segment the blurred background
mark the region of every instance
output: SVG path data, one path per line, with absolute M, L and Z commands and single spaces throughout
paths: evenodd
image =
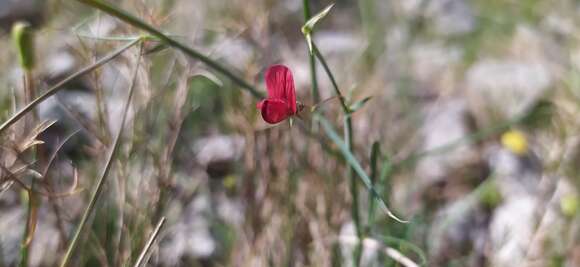
M 332 1 L 214 0 L 128 0 L 110 2 L 222 64 L 265 94 L 264 70 L 272 64 L 285 64 L 293 71 L 298 100 L 310 107 L 335 95 L 332 83 L 318 60 L 314 69 L 321 98 L 315 99 L 308 50 L 301 28 L 305 21 L 305 2 L 312 16 L 334 2 L 334 7 L 316 26 L 312 37 L 349 103 L 368 98 L 352 115 L 353 154 L 394 213 L 410 223 L 398 223 L 376 207 L 362 183 L 355 187 L 360 226 L 353 221 L 353 186 L 347 178 L 348 161 L 307 109 L 301 119 L 272 126 L 265 123 L 255 106 L 258 100 L 221 73 L 184 53 L 153 41 L 144 43 L 142 58 L 136 45 L 101 67 L 66 84 L 63 89 L 36 107 L 37 120 L 30 114 L 0 135 L 0 266 L 55 266 L 61 261 L 86 208 L 121 125 L 125 99 L 135 78 L 134 91 L 120 145 L 103 188 L 68 266 L 133 266 L 161 218 L 167 218 L 147 256 L 149 266 L 580 266 L 579 166 L 580 94 L 580 2 L 573 0 L 342 0 Z M 22 107 L 26 82 L 40 93 L 144 33 L 118 19 L 76 1 L 48 0 L 0 0 L 0 118 L 3 123 Z M 35 65 L 23 72 L 10 31 L 16 21 L 27 21 L 33 28 Z M 336 98 L 320 103 L 325 118 L 342 134 L 344 115 Z M 24 125 L 27 117 L 34 125 Z

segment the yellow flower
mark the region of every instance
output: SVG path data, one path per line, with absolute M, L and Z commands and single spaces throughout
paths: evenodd
M 521 131 L 515 130 L 511 130 L 504 133 L 501 137 L 501 142 L 504 147 L 509 150 L 513 153 L 519 155 L 525 155 L 528 151 L 528 143 L 525 135 Z

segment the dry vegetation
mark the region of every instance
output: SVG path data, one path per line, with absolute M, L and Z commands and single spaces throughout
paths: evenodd
M 202 1 L 109 1 L 91 0 L 12 3 L 0 0 L 0 135 L 0 266 L 271 266 L 580 266 L 579 131 L 580 84 L 579 3 L 571 0 L 467 0 L 339 1 L 316 21 L 304 22 L 333 3 L 326 1 L 274 1 L 264 0 Z M 265 95 L 264 70 L 272 64 L 285 64 L 293 70 L 298 100 L 308 106 L 299 119 L 268 126 L 255 105 Z M 19 50 L 10 32 L 15 20 L 28 20 L 34 45 Z

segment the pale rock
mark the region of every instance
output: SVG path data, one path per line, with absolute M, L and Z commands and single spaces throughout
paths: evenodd
M 439 90 L 448 89 L 450 79 L 451 81 L 454 66 L 458 64 L 462 58 L 462 51 L 455 47 L 446 46 L 440 42 L 431 42 L 429 43 L 419 43 L 412 46 L 410 51 L 413 64 L 412 67 L 413 72 L 416 79 L 427 84 L 436 84 Z
M 476 24 L 475 15 L 470 5 L 470 1 L 462 0 L 436 0 L 427 2 L 425 11 L 426 17 L 432 20 L 434 29 L 439 35 L 448 36 L 471 33 L 475 28 Z
M 537 219 L 535 215 L 538 203 L 536 197 L 528 195 L 523 195 L 516 198 L 512 198 L 506 201 L 496 209 L 490 226 L 491 252 L 491 266 L 501 267 L 524 266 L 529 246 L 533 239 Z
M 184 208 L 178 221 L 170 225 L 167 229 L 165 235 L 161 240 L 160 251 L 160 260 L 164 265 L 171 266 L 176 266 L 184 258 L 207 258 L 212 256 L 218 246 L 210 231 L 210 220 L 204 215 L 210 208 L 210 199 L 208 195 L 201 195 L 196 198 Z
M 465 102 L 460 99 L 449 99 L 436 102 L 426 108 L 424 118 L 424 124 L 420 131 L 422 139 L 422 151 L 428 151 L 452 144 L 463 139 L 469 134 L 469 130 L 466 124 L 467 111 Z M 422 158 L 418 163 L 416 170 L 416 176 L 421 179 L 419 183 L 421 187 L 429 186 L 445 178 L 449 170 L 460 166 L 475 155 L 476 151 L 474 147 L 468 144 L 463 144 L 443 153 L 437 153 Z
M 475 194 L 471 194 L 463 197 L 449 204 L 442 209 L 438 211 L 430 231 L 429 242 L 429 253 L 434 265 L 444 265 L 448 264 L 455 258 L 461 256 L 469 256 L 471 264 L 468 266 L 480 266 L 476 263 L 484 257 L 486 246 L 489 220 L 489 216 L 479 203 L 479 200 Z
M 239 135 L 217 135 L 198 139 L 194 145 L 193 150 L 196 155 L 196 158 L 199 163 L 203 165 L 208 165 L 213 162 L 222 161 L 234 161 L 240 158 L 243 153 L 245 145 L 245 139 Z
M 546 66 L 540 62 L 525 62 L 507 59 L 503 60 L 495 59 L 483 59 L 472 66 L 467 72 L 467 89 L 475 106 L 481 105 L 484 110 L 493 110 L 507 119 L 521 114 L 533 106 L 547 91 L 553 83 L 553 78 Z

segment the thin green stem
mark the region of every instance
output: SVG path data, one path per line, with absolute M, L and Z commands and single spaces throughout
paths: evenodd
M 329 121 L 324 118 L 324 117 L 317 113 L 318 114 L 314 114 L 314 118 L 320 122 L 322 126 L 322 128 L 326 133 L 329 138 L 337 145 L 344 158 L 347 162 L 354 170 L 368 190 L 373 197 L 379 201 L 380 208 L 390 217 L 399 222 L 404 223 L 409 222 L 399 218 L 389 209 L 384 200 L 372 184 L 370 179 L 363 169 L 361 165 L 353 154 L 348 148 L 346 144 L 338 135 Z
M 344 119 L 344 139 L 346 146 L 346 148 L 351 154 L 353 150 L 353 135 L 351 111 L 345 102 L 345 100 L 339 88 L 335 78 L 330 69 L 326 61 L 320 52 L 313 40 L 312 42 L 313 52 L 323 66 L 327 75 L 332 82 L 335 93 L 338 97 L 343 111 Z M 357 236 L 361 241 L 363 233 L 360 220 L 358 189 L 358 185 L 354 173 L 353 167 L 349 165 L 347 168 L 347 178 L 349 181 L 349 186 L 352 199 L 351 214 L 356 230 Z M 360 265 L 361 252 L 360 244 L 355 250 L 355 258 L 356 266 Z
M 59 91 L 64 88 L 63 86 L 77 78 L 85 74 L 90 72 L 108 62 L 128 49 L 141 41 L 141 39 L 137 39 L 123 46 L 117 50 L 112 53 L 107 55 L 91 65 L 87 66 L 61 81 L 55 85 L 50 88 L 44 93 L 33 101 L 29 103 L 9 119 L 0 126 L 0 134 L 2 134 L 6 129 L 12 125 L 42 102 Z
M 221 73 L 243 88 L 256 98 L 262 98 L 265 96 L 257 90 L 257 89 L 216 61 L 204 55 L 192 48 L 163 33 L 151 25 L 127 12 L 115 6 L 103 1 L 97 0 L 76 0 L 82 3 L 98 9 L 131 25 L 142 30 L 146 31 L 163 42 L 173 47 L 178 49 L 191 57 L 199 60 L 215 70 Z
M 347 178 L 349 182 L 350 191 L 352 199 L 351 212 L 357 236 L 360 241 L 363 237 L 363 229 L 361 224 L 359 206 L 359 201 L 358 186 L 356 177 L 354 175 L 354 170 L 350 165 L 347 169 Z M 344 123 L 344 137 L 346 146 L 349 151 L 353 152 L 353 137 L 352 122 L 352 118 L 349 114 L 345 114 Z M 362 243 L 359 243 L 355 249 L 354 254 L 355 266 L 360 266 L 361 259 L 362 255 Z
M 119 131 L 117 133 L 114 140 L 113 146 L 108 156 L 105 167 L 103 169 L 92 194 L 89 203 L 82 216 L 81 220 L 61 262 L 60 267 L 66 267 L 75 248 L 80 239 L 80 236 L 84 229 L 88 224 L 88 219 L 93 211 L 101 193 L 107 177 L 112 165 L 113 160 L 119 148 L 121 138 L 128 111 L 135 87 L 136 80 L 142 53 L 143 46 L 141 42 L 137 63 L 134 71 L 127 98 L 125 102 Z
M 335 78 L 330 69 L 326 61 L 320 52 L 316 44 L 312 40 L 313 51 L 315 55 L 321 63 L 327 75 L 330 79 L 334 89 L 335 93 L 338 97 L 342 108 L 345 115 L 350 114 L 350 110 L 346 104 L 345 99 L 340 91 L 337 83 Z
M 29 265 L 29 257 L 31 245 L 36 229 L 38 217 L 38 209 L 40 205 L 40 198 L 35 194 L 34 189 L 37 180 L 33 178 L 30 186 L 30 190 L 27 190 L 28 198 L 26 227 L 22 237 L 20 255 L 21 256 L 19 266 L 25 267 Z M 23 66 L 24 76 L 24 83 L 25 99 L 26 103 L 31 103 L 36 96 L 36 90 L 34 82 L 34 76 L 31 68 L 27 68 Z M 31 131 L 38 120 L 38 113 L 33 110 L 32 114 L 25 119 L 24 133 Z M 32 161 L 40 160 L 39 161 L 40 166 L 44 165 L 44 159 L 42 156 L 42 147 L 36 146 L 31 149 L 31 157 Z
M 312 90 L 313 104 L 316 104 L 320 102 L 320 96 L 319 92 L 317 79 L 316 68 L 315 55 L 311 53 L 308 53 L 309 59 L 309 65 L 311 81 Z M 310 0 L 303 0 L 303 6 L 304 16 L 305 22 L 309 20 L 311 16 L 309 1 Z M 312 39 L 314 33 L 313 29 L 310 33 Z

